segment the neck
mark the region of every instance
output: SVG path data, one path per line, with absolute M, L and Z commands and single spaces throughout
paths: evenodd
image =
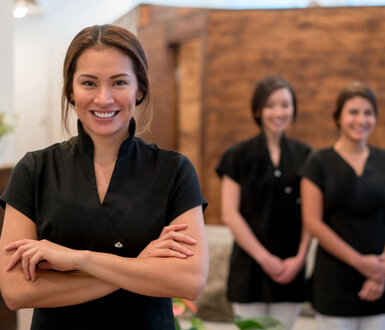
M 340 136 L 340 137 L 334 145 L 335 149 L 343 151 L 349 153 L 361 153 L 367 151 L 368 147 L 366 141 L 367 140 L 355 141 L 351 140 L 344 137 L 345 136 Z
M 266 138 L 267 144 L 268 146 L 273 147 L 279 147 L 280 145 L 281 139 L 283 135 L 283 133 L 275 133 L 264 131 L 264 134 Z
M 101 162 L 116 161 L 121 145 L 124 140 L 115 136 L 113 137 L 95 137 L 91 140 L 93 140 L 94 150 L 94 162 Z

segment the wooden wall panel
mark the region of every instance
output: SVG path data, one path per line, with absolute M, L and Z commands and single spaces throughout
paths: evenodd
M 249 103 L 255 85 L 262 77 L 272 74 L 278 74 L 289 80 L 297 91 L 298 101 L 298 119 L 287 134 L 306 142 L 315 148 L 329 146 L 337 139 L 338 133 L 331 118 L 335 100 L 340 89 L 347 83 L 356 79 L 365 81 L 373 88 L 378 97 L 380 113 L 379 122 L 371 140 L 372 144 L 385 148 L 385 118 L 380 109 L 385 109 L 384 80 L 385 65 L 383 57 L 385 30 L 385 7 L 366 7 L 364 8 L 316 8 L 285 10 L 210 11 L 209 17 L 207 50 L 206 57 L 208 61 L 205 79 L 206 97 L 204 101 L 204 116 L 206 126 L 206 145 L 203 168 L 206 197 L 209 201 L 206 218 L 209 223 L 220 223 L 220 181 L 213 171 L 221 156 L 229 146 L 236 142 L 256 134 L 258 130 L 252 121 Z
M 336 97 L 343 86 L 353 80 L 361 80 L 369 84 L 378 96 L 379 118 L 377 127 L 370 141 L 374 146 L 385 147 L 385 117 L 382 113 L 385 106 L 385 81 L 383 77 L 385 70 L 385 60 L 383 56 L 383 42 L 385 35 L 385 7 L 316 8 L 273 10 L 211 10 L 148 6 L 146 13 L 146 23 L 137 29 L 148 53 L 151 71 L 154 77 L 155 106 L 153 113 L 161 119 L 153 123 L 153 134 L 149 139 L 169 148 L 175 148 L 177 144 L 175 113 L 176 104 L 174 71 L 175 63 L 173 48 L 189 38 L 201 38 L 203 55 L 202 68 L 202 167 L 201 187 L 210 204 L 205 215 L 206 223 L 220 224 L 220 183 L 214 169 L 224 151 L 232 144 L 257 133 L 258 129 L 252 121 L 249 104 L 256 83 L 266 75 L 279 74 L 292 83 L 297 92 L 298 102 L 298 119 L 287 134 L 308 143 L 315 148 L 329 146 L 336 140 L 338 133 L 331 118 Z
M 201 166 L 202 158 L 202 97 L 201 93 L 202 71 L 202 43 L 200 39 L 191 39 L 180 44 L 177 49 L 177 117 L 177 150 L 189 157 L 195 168 L 200 179 L 202 170 Z

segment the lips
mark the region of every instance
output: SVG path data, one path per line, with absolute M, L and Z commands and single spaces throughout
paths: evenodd
M 108 112 L 104 112 L 92 111 L 92 112 L 96 117 L 101 118 L 110 118 L 116 115 L 117 111 Z

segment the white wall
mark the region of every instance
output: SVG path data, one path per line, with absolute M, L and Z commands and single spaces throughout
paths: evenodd
M 6 112 L 11 114 L 13 110 L 13 52 L 13 20 L 11 15 L 12 13 L 13 0 L 1 0 L 0 11 L 0 87 L 0 112 Z M 12 147 L 13 143 L 13 135 L 14 134 L 1 138 L 0 149 L 0 166 L 12 161 L 14 157 L 14 152 Z
M 2 3 L 0 13 L 0 52 L 1 56 L 0 65 L 0 111 L 4 111 L 7 109 L 11 110 L 12 102 L 13 78 L 12 66 L 13 60 L 13 21 L 10 15 L 12 11 L 13 0 L 2 0 Z

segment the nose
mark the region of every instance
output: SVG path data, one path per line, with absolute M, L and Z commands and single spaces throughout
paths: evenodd
M 273 112 L 274 116 L 278 116 L 278 117 L 282 115 L 284 111 L 282 110 L 284 110 L 283 107 L 279 106 L 275 106 L 277 107 L 274 107 L 274 111 Z
M 357 119 L 359 124 L 364 124 L 366 121 L 366 117 L 364 113 L 361 113 L 359 114 Z
M 113 95 L 108 87 L 101 87 L 98 91 L 98 92 L 94 100 L 95 104 L 97 104 L 101 106 L 105 106 L 113 103 L 114 101 Z

